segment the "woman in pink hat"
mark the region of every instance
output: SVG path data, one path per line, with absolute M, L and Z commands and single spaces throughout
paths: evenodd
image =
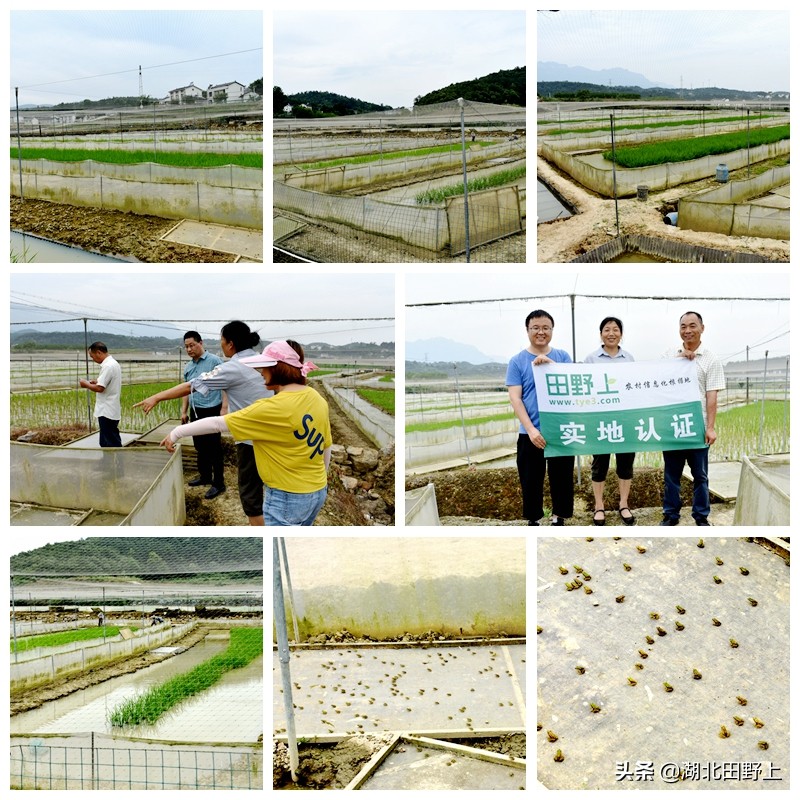
M 328 405 L 318 392 L 307 385 L 306 375 L 317 366 L 305 360 L 302 346 L 295 342 L 282 340 L 271 343 L 258 355 L 242 358 L 240 362 L 259 371 L 268 389 L 274 391 L 274 396 L 253 403 L 247 407 L 221 417 L 210 417 L 177 427 L 160 443 L 172 452 L 178 439 L 213 432 L 230 433 L 235 440 L 252 440 L 259 474 L 265 485 L 264 509 L 264 524 L 273 526 L 312 525 L 327 497 L 327 472 L 330 460 L 331 435 Z

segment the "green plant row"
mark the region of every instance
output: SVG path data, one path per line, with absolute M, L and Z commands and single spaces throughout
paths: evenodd
M 501 171 L 485 177 L 473 178 L 466 183 L 468 192 L 479 191 L 505 185 L 517 180 L 526 175 L 526 167 L 523 166 Z M 418 204 L 430 204 L 442 202 L 448 197 L 462 195 L 464 191 L 463 182 L 427 190 L 416 195 L 415 199 Z
M 406 425 L 406 433 L 421 431 L 434 431 L 447 429 L 461 425 L 461 419 L 455 419 L 438 422 L 430 422 L 414 423 Z M 472 426 L 490 422 L 515 419 L 514 412 L 505 413 L 463 420 L 466 426 Z
M 198 694 L 218 682 L 227 671 L 244 667 L 263 653 L 263 628 L 233 628 L 231 632 L 230 644 L 226 651 L 198 665 L 188 672 L 176 676 L 162 684 L 152 687 L 145 692 L 122 703 L 113 709 L 109 716 L 112 726 L 119 727 L 144 723 L 153 724 L 165 713 L 183 700 Z
M 18 638 L 16 644 L 17 653 L 40 647 L 51 647 L 78 641 L 88 641 L 98 638 L 112 638 L 119 634 L 120 627 L 108 625 L 104 628 L 100 626 L 82 628 L 54 633 Z M 14 653 L 14 642 L 10 641 L 10 650 Z M 127 626 L 132 630 L 136 630 L 138 626 Z
M 362 387 L 357 387 L 356 392 L 361 398 L 391 415 L 395 414 L 395 392 L 394 388 L 380 389 L 374 389 Z
M 748 143 L 752 147 L 788 139 L 790 135 L 790 125 L 784 125 L 775 127 L 751 129 L 749 133 L 744 131 L 716 135 L 621 147 L 616 148 L 616 163 L 623 167 L 633 168 L 673 162 L 686 161 L 710 155 L 719 155 L 747 147 Z M 602 153 L 606 160 L 612 161 L 611 149 Z
M 153 163 L 177 167 L 208 168 L 232 165 L 246 167 L 263 168 L 263 153 L 228 153 L 163 151 L 155 153 L 151 150 L 97 149 L 28 148 L 22 147 L 22 159 L 44 159 L 61 162 L 77 162 L 91 160 L 104 163 L 127 164 Z M 17 147 L 11 147 L 11 159 L 17 159 Z
M 615 123 L 615 131 L 626 130 L 639 130 L 643 129 L 701 125 L 706 124 L 730 122 L 744 122 L 748 118 L 741 116 L 723 117 L 714 118 L 666 121 L 662 122 L 626 123 L 619 122 Z M 610 124 L 605 124 L 600 126 L 579 128 L 564 128 L 546 132 L 547 135 L 597 132 L 598 131 L 610 131 Z M 768 115 L 753 115 L 749 118 L 753 122 L 773 117 L 776 115 Z M 551 122 L 547 124 L 558 126 L 558 123 Z
M 87 421 L 87 389 L 12 394 L 10 420 L 12 426 L 33 428 L 47 426 L 73 425 Z M 120 423 L 120 430 L 144 432 L 171 418 L 180 417 L 180 400 L 165 401 L 156 406 L 148 416 L 140 409 L 134 409 L 133 405 L 151 395 L 175 385 L 176 381 L 171 383 L 167 382 L 136 384 L 123 384 L 121 391 L 122 419 Z M 94 398 L 89 397 L 93 409 Z
M 318 161 L 301 165 L 304 170 L 324 169 L 329 167 L 345 165 L 355 165 L 380 161 L 448 152 L 461 152 L 461 144 L 449 144 L 419 148 L 385 152 L 377 154 L 369 154 Z M 469 144 L 485 147 L 495 143 L 490 141 L 477 141 Z

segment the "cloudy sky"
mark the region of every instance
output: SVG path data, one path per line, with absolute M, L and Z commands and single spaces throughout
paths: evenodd
M 292 337 L 300 342 L 319 341 L 341 344 L 357 341 L 395 341 L 394 325 L 391 320 L 359 322 L 351 318 L 394 317 L 394 275 L 386 274 L 258 275 L 115 274 L 109 275 L 98 273 L 85 275 L 55 274 L 11 274 L 11 322 L 34 323 L 11 328 L 34 327 L 44 330 L 82 330 L 82 323 L 45 325 L 36 323 L 73 317 L 174 320 L 163 324 L 151 324 L 145 328 L 122 322 L 92 322 L 92 330 L 122 334 L 179 336 L 187 329 L 196 329 L 204 336 L 217 338 L 222 324 L 233 319 L 245 320 L 265 341 Z M 350 318 L 343 321 L 309 322 L 270 322 L 264 320 L 315 319 Z
M 623 68 L 643 75 L 652 81 L 667 86 L 693 88 L 712 86 L 753 91 L 789 91 L 789 51 L 790 31 L 788 10 L 752 10 L 757 4 L 749 3 L 750 10 L 732 10 L 737 4 L 733 3 L 717 10 L 692 11 L 686 10 L 607 11 L 603 10 L 566 10 L 537 13 L 537 61 L 550 61 L 593 69 Z M 707 3 L 699 7 L 721 6 L 717 3 Z M 769 9 L 784 4 L 768 4 Z
M 328 91 L 394 107 L 411 106 L 415 97 L 457 82 L 470 80 L 496 71 L 526 66 L 525 12 L 519 11 L 344 11 L 327 12 L 299 10 L 274 12 L 274 83 L 287 94 L 310 90 Z
M 789 276 L 759 273 L 757 283 L 750 274 L 705 275 L 677 272 L 675 276 L 668 278 L 617 273 L 617 277 L 565 274 L 546 277 L 523 277 L 498 274 L 478 276 L 456 282 L 447 277 L 407 275 L 405 298 L 406 304 L 461 300 L 529 297 L 529 300 L 407 309 L 405 317 L 406 339 L 411 341 L 442 337 L 472 345 L 503 363 L 528 345 L 523 321 L 529 312 L 540 307 L 553 315 L 556 325 L 551 345 L 572 353 L 570 295 L 632 295 L 638 297 L 789 297 Z M 576 298 L 576 352 L 578 361 L 600 345 L 598 326 L 603 317 L 611 315 L 620 318 L 624 326 L 623 346 L 639 360 L 659 359 L 668 347 L 679 345 L 678 320 L 688 309 L 700 312 L 705 324 L 704 342 L 724 360 L 744 360 L 746 345 L 752 347 L 750 359 L 761 358 L 768 349 L 771 357 L 789 354 L 789 302 L 760 302 L 699 300 L 658 300 L 586 299 Z
M 169 90 L 193 83 L 200 88 L 235 80 L 246 85 L 264 75 L 263 16 L 259 11 L 214 11 L 192 10 L 110 11 L 90 10 L 86 11 L 13 11 L 10 15 L 10 70 L 11 100 L 13 106 L 13 87 L 20 86 L 20 104 L 53 104 L 114 96 L 137 96 L 139 92 L 139 64 L 142 68 L 144 94 L 157 98 L 165 97 Z M 190 6 L 179 2 L 168 6 Z

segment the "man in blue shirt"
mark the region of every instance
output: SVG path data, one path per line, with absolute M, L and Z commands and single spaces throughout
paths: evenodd
M 566 351 L 550 347 L 555 322 L 548 312 L 540 309 L 530 312 L 525 323 L 530 345 L 511 359 L 507 369 L 506 383 L 512 408 L 520 422 L 519 436 L 517 446 L 517 465 L 523 498 L 523 515 L 530 525 L 538 526 L 544 514 L 543 504 L 544 480 L 546 471 L 549 478 L 552 512 L 552 525 L 564 526 L 564 520 L 573 515 L 573 482 L 574 456 L 565 456 L 545 459 L 544 450 L 546 443 L 539 429 L 539 411 L 533 372 L 536 365 L 555 362 L 571 363 L 572 359 Z
M 212 499 L 225 490 L 223 454 L 220 433 L 206 435 L 192 437 L 196 451 L 199 476 L 188 483 L 189 486 L 210 485 L 204 499 Z M 184 336 L 184 345 L 190 360 L 183 372 L 184 381 L 188 382 L 204 373 L 210 372 L 217 366 L 223 363 L 219 357 L 205 351 L 202 338 L 197 331 L 187 331 Z M 181 423 L 208 417 L 215 417 L 225 413 L 222 408 L 223 400 L 222 391 L 214 390 L 204 394 L 194 392 L 182 398 Z

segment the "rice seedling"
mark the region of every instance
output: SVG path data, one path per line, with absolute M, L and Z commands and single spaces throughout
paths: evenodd
M 54 633 L 18 638 L 16 642 L 16 651 L 21 652 L 40 647 L 52 647 L 77 641 L 90 641 L 97 638 L 112 638 L 118 636 L 120 627 L 108 625 L 104 627 L 100 626 L 95 626 Z M 10 644 L 11 653 L 15 651 L 13 640 Z M 125 626 L 135 631 L 137 626 Z
M 214 684 L 228 671 L 244 667 L 263 653 L 263 628 L 233 628 L 231 632 L 230 644 L 226 651 L 198 665 L 188 672 L 178 675 L 159 685 L 152 687 L 147 691 L 118 705 L 108 716 L 113 728 L 144 723 L 151 724 L 182 700 L 200 693 Z
M 775 127 L 752 129 L 749 134 L 745 131 L 668 141 L 616 148 L 616 163 L 623 167 L 634 168 L 666 163 L 686 161 L 712 155 L 718 155 L 747 147 L 770 143 L 789 138 L 789 125 L 781 125 Z M 605 159 L 611 161 L 613 153 L 609 150 L 602 153 Z
M 526 174 L 526 167 L 523 166 L 497 172 L 487 176 L 472 179 L 467 182 L 467 192 L 481 191 L 514 182 Z M 442 187 L 427 190 L 416 195 L 415 199 L 418 204 L 430 204 L 443 202 L 447 197 L 462 195 L 464 191 L 463 182 Z
M 191 168 L 207 168 L 231 165 L 262 169 L 263 165 L 263 153 L 226 153 L 166 151 L 156 152 L 148 150 L 82 149 L 42 148 L 22 147 L 22 160 L 39 159 L 62 162 L 78 162 L 88 160 L 105 163 L 123 164 L 155 163 L 171 166 Z M 11 159 L 17 159 L 17 147 L 11 147 Z
M 394 416 L 395 406 L 395 393 L 394 389 L 377 389 L 358 387 L 355 392 L 365 400 L 371 404 Z

